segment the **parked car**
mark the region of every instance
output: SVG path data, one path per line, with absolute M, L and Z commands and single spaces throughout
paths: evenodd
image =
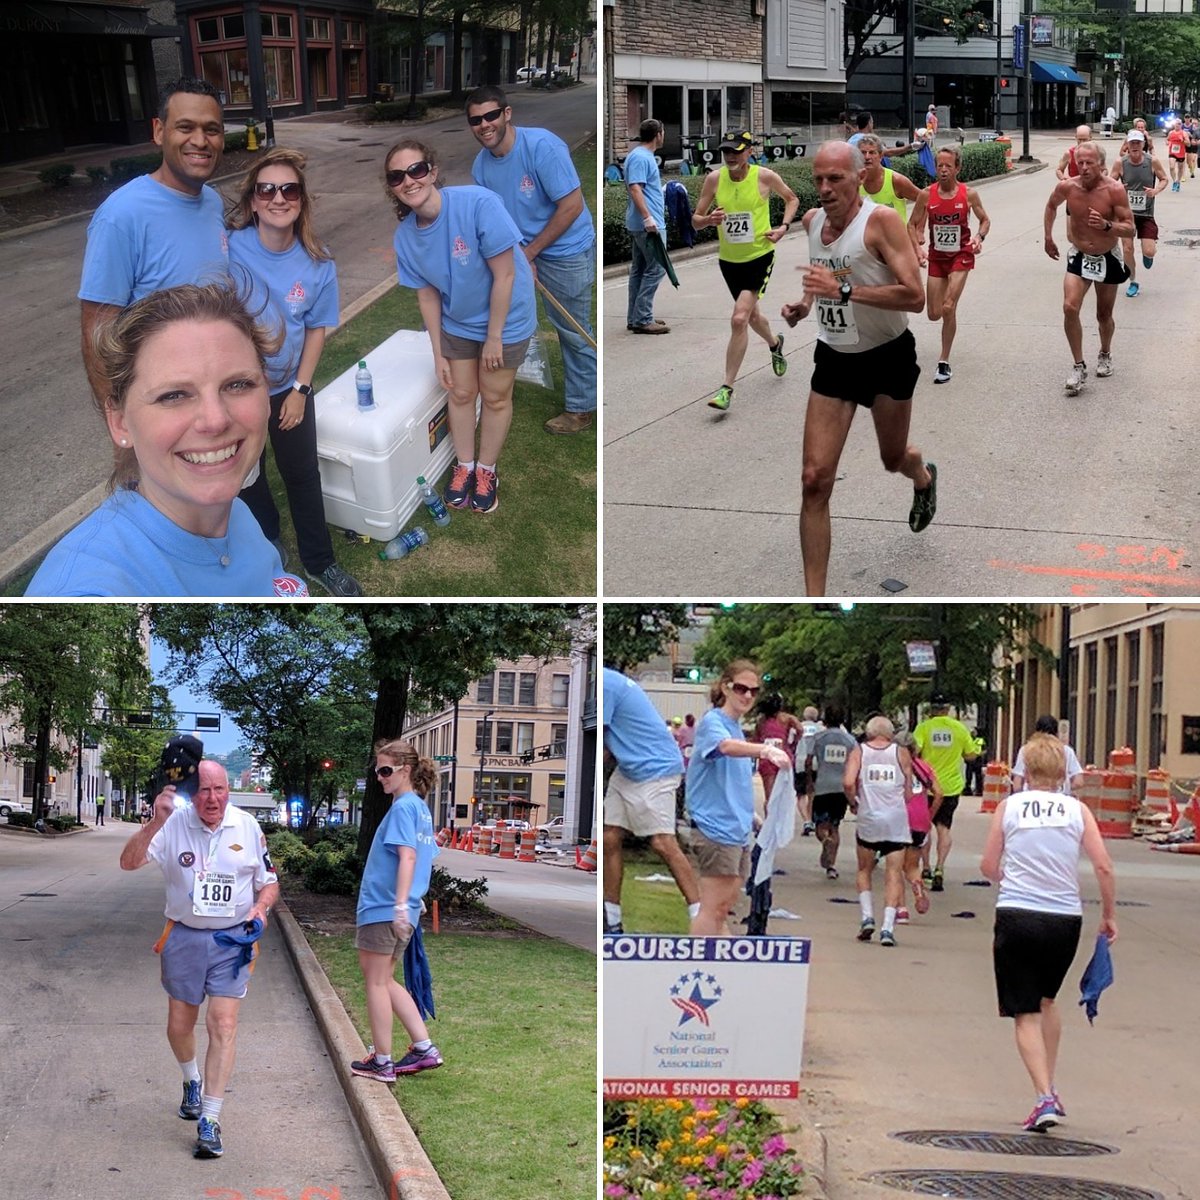
M 11 812 L 32 813 L 32 807 L 23 801 L 4 799 L 0 801 L 0 816 L 7 820 Z
M 545 69 L 530 65 L 518 69 L 516 72 L 517 79 L 523 81 L 529 81 L 535 78 L 545 78 Z
M 565 833 L 565 823 L 563 815 L 559 815 L 538 826 L 538 841 L 547 842 L 552 839 L 562 839 Z

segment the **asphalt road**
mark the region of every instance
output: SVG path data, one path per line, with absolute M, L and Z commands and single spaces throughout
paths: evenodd
M 855 940 L 859 917 L 853 870 L 853 824 L 844 825 L 838 882 L 824 879 L 815 838 L 797 838 L 775 861 L 787 874 L 772 880 L 774 905 L 800 915 L 800 920 L 771 919 L 767 932 L 813 939 L 803 1062 L 801 1112 L 825 1134 L 828 1147 L 827 1189 L 831 1200 L 883 1200 L 898 1193 L 863 1180 L 865 1173 L 888 1169 L 957 1169 L 1049 1174 L 1150 1188 L 1170 1200 L 1189 1200 L 1200 1175 L 1200 1146 L 1194 1137 L 1195 1088 L 1185 1013 L 1194 1011 L 1196 952 L 1194 905 L 1200 860 L 1151 851 L 1142 841 L 1106 841 L 1116 866 L 1119 938 L 1113 949 L 1116 983 L 1103 994 L 1093 1027 L 1078 1006 L 1078 981 L 1090 956 L 1099 913 L 1091 867 L 1081 867 L 1085 905 L 1083 937 L 1060 997 L 1064 1029 L 1057 1084 L 1069 1117 L 1050 1137 L 1078 1138 L 1112 1147 L 1117 1153 L 1089 1158 L 1031 1158 L 910 1146 L 889 1136 L 903 1130 L 956 1130 L 1016 1134 L 1032 1105 L 1031 1088 L 1015 1049 L 1011 1022 L 997 1018 L 990 949 L 996 888 L 973 887 L 990 816 L 979 814 L 979 799 L 964 796 L 956 820 L 945 893 L 932 895 L 931 912 L 898 929 L 895 949 Z M 882 874 L 875 873 L 875 920 L 882 918 Z
M 1195 246 L 1200 244 L 1200 181 L 1185 181 L 1182 193 L 1159 196 L 1160 253 L 1153 271 L 1139 270 L 1140 297 L 1117 299 L 1113 377 L 1089 380 L 1084 394 L 1070 400 L 1062 391 L 1071 362 L 1062 330 L 1062 265 L 1043 253 L 1042 214 L 1054 181 L 1052 170 L 1039 170 L 981 184 L 979 193 L 992 221 L 991 233 L 961 302 L 950 384 L 932 385 L 941 331 L 923 315 L 911 316 L 923 373 L 913 402 L 912 439 L 939 468 L 939 510 L 933 526 L 919 536 L 907 530 L 912 485 L 881 470 L 871 421 L 860 413 L 843 454 L 832 502 L 833 542 L 828 589 L 831 596 L 886 596 L 891 579 L 899 595 L 1183 596 L 1200 591 L 1200 553 L 1194 516 L 1197 494 L 1187 332 L 1200 316 Z M 794 232 L 781 245 L 764 306 L 776 329 L 787 333 L 788 375 L 774 378 L 764 346 L 753 336 L 730 412 L 720 416 L 705 403 L 721 381 L 731 304 L 712 255 L 679 262 L 680 289 L 661 285 L 654 313 L 673 327 L 669 336 L 650 339 L 625 333 L 626 274 L 610 275 L 604 284 L 604 594 L 611 597 L 720 595 L 788 597 L 804 594 L 798 534 L 802 430 L 816 329 L 811 319 L 789 332 L 778 316 L 783 301 L 799 298 L 797 270 L 807 262 L 806 238 Z M 1037 135 L 1033 155 L 1053 166 L 1068 143 L 1062 136 Z M 1094 368 L 1098 343 L 1092 298 L 1084 308 L 1085 360 Z M 1060 210 L 1055 239 L 1065 248 L 1065 218 Z
M 95 507 L 111 466 L 110 442 L 91 403 L 80 355 L 78 285 L 88 222 L 80 220 L 0 242 L 0 273 L 6 282 L 0 305 L 0 358 L 9 365 L 0 381 L 0 410 L 4 415 L 0 452 L 0 580 L 7 578 Z M 280 121 L 276 127 L 277 144 L 298 148 L 309 156 L 308 179 L 317 198 L 316 221 L 319 233 L 335 252 L 343 311 L 396 275 L 392 241 L 394 215 L 383 193 L 382 163 L 388 147 L 402 136 L 427 138 L 441 158 L 442 178 L 449 183 L 470 183 L 469 166 L 479 148 L 461 117 L 412 126 L 367 126 L 308 118 Z M 597 92 L 594 81 L 555 94 L 518 87 L 511 92 L 515 122 L 551 128 L 572 145 L 597 129 Z

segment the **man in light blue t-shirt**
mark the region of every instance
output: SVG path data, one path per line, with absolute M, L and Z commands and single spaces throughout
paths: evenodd
M 228 251 L 221 196 L 206 183 L 216 172 L 224 150 L 223 114 L 216 90 L 203 79 L 180 79 L 165 88 L 152 128 L 154 142 L 162 148 L 163 162 L 153 173 L 135 178 L 112 194 L 96 211 L 89 225 L 80 289 L 83 360 L 89 381 L 98 399 L 107 393 L 94 348 L 94 331 L 121 309 L 157 290 L 185 284 L 212 282 L 227 273 Z
M 654 294 L 665 274 L 665 268 L 647 247 L 650 237 L 666 237 L 665 208 L 660 173 L 655 155 L 664 142 L 664 127 L 660 121 L 650 118 L 641 123 L 638 134 L 638 143 L 626 158 L 623 169 L 628 198 L 625 224 L 633 243 L 628 289 L 627 330 L 641 334 L 667 334 L 670 327 L 653 317 Z
M 604 904 L 606 933 L 623 933 L 620 899 L 623 873 L 622 843 L 625 831 L 646 839 L 668 868 L 688 905 L 689 919 L 699 911 L 699 888 L 695 873 L 676 838 L 676 795 L 684 766 L 681 752 L 672 733 L 639 684 L 607 666 L 603 672 L 603 718 L 605 751 L 616 761 L 604 798 Z
M 595 274 L 595 233 L 591 214 L 585 203 L 580 181 L 565 142 L 547 129 L 515 126 L 504 91 L 488 84 L 473 91 L 466 99 L 467 120 L 473 134 L 482 147 L 472 166 L 473 181 L 496 192 L 521 231 L 523 252 L 536 271 L 536 279 L 569 315 L 565 315 L 547 299 L 545 313 L 558 332 L 564 367 L 565 411 L 545 423 L 548 433 L 573 434 L 592 426 L 596 404 L 597 359 L 591 320 Z

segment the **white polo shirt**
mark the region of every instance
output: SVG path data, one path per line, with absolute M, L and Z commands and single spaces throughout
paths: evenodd
M 166 885 L 165 916 L 194 929 L 225 929 L 244 921 L 255 900 L 255 893 L 278 880 L 268 854 L 265 836 L 255 818 L 230 803 L 226 809 L 221 825 L 214 832 L 205 827 L 193 806 L 177 809 L 152 839 L 146 856 L 160 866 Z M 232 916 L 197 915 L 194 898 L 198 873 L 233 876 Z

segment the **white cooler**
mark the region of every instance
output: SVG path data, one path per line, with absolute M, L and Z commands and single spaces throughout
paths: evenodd
M 395 537 L 421 503 L 416 477 L 424 476 L 433 486 L 454 457 L 448 422 L 449 395 L 436 378 L 428 333 L 401 329 L 364 357 L 373 378 L 375 409 L 359 410 L 355 384 L 356 362 L 315 396 L 317 446 L 326 521 L 385 542 Z

